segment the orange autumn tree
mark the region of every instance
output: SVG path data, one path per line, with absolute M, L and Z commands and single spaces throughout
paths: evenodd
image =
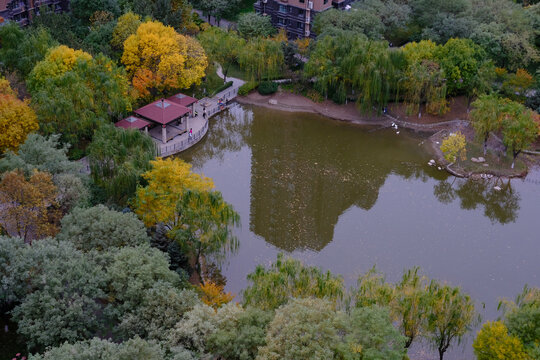
M 230 292 L 225 293 L 223 285 L 219 285 L 211 281 L 207 280 L 202 284 L 199 285 L 202 295 L 201 299 L 206 305 L 210 306 L 216 310 L 222 306 L 230 302 L 234 297 Z
M 38 129 L 38 124 L 36 115 L 32 109 L 28 106 L 28 101 L 22 101 L 17 98 L 15 93 L 11 88 L 7 80 L 0 78 L 0 153 L 9 150 L 16 151 L 21 143 L 23 144 L 28 134 Z
M 12 171 L 4 174 L 0 183 L 0 224 L 10 236 L 18 236 L 26 242 L 30 243 L 34 240 L 49 236 L 54 236 L 58 231 L 57 223 L 59 218 L 59 212 L 56 200 L 57 194 L 57 189 L 52 180 L 52 176 L 45 172 L 35 171 L 27 181 L 22 171 Z
M 135 34 L 128 37 L 124 44 L 124 50 L 121 61 L 125 65 L 134 87 L 138 92 L 140 97 L 146 98 L 158 96 L 169 90 L 187 88 L 194 84 L 199 84 L 204 75 L 208 63 L 206 55 L 203 49 L 197 41 L 191 37 L 178 34 L 172 27 L 164 25 L 157 21 L 151 21 L 140 24 Z

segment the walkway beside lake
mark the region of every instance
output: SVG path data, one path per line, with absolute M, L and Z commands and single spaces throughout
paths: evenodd
M 239 88 L 245 83 L 242 79 L 227 77 L 227 81 L 233 81 L 232 86 L 220 92 L 211 98 L 204 98 L 198 101 L 194 106 L 194 112 L 195 116 L 188 119 L 187 132 L 180 134 L 176 136 L 165 144 L 159 139 L 153 138 L 156 144 L 158 151 L 158 156 L 165 157 L 173 155 L 183 151 L 197 144 L 206 134 L 208 130 L 208 124 L 209 118 L 227 108 L 227 104 L 237 96 Z M 223 78 L 222 68 L 218 64 L 216 73 L 219 77 Z M 193 136 L 189 138 L 189 129 L 192 129 Z M 220 98 L 225 103 L 220 107 L 219 103 Z M 204 108 L 206 111 L 206 118 L 203 117 Z

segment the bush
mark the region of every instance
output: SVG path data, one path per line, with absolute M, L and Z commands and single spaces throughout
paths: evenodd
M 232 86 L 233 85 L 233 81 L 229 81 L 224 84 L 216 89 L 212 95 L 213 96 L 214 96 L 220 92 Z
M 261 95 L 268 95 L 272 94 L 276 92 L 278 88 L 278 84 L 274 82 L 270 81 L 262 81 L 258 87 L 258 90 Z
M 247 82 L 240 87 L 238 93 L 239 95 L 244 96 L 248 95 L 251 91 L 255 90 L 259 85 L 259 83 L 254 81 L 249 81 L 251 82 Z

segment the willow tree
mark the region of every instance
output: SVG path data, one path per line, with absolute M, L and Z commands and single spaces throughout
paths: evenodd
M 360 108 L 365 112 L 370 112 L 374 110 L 379 114 L 390 100 L 392 95 L 392 90 L 398 91 L 398 84 L 405 62 L 402 52 L 389 49 L 386 42 L 382 42 L 370 41 L 363 50 L 361 62 L 357 64 L 353 79 L 353 85 L 359 94 L 357 102 Z
M 315 78 L 315 86 L 317 90 L 327 97 L 331 96 L 335 100 L 342 103 L 346 101 L 348 95 L 352 93 L 352 89 L 355 78 L 355 70 L 363 59 L 363 48 L 367 41 L 365 37 L 361 35 L 356 36 L 345 32 L 335 36 L 325 36 L 317 41 L 314 50 L 310 53 L 310 58 L 305 67 L 305 76 Z
M 352 95 L 358 97 L 357 104 L 363 112 L 370 112 L 374 110 L 379 112 L 385 107 L 391 96 L 392 89 L 396 89 L 401 67 L 404 63 L 404 58 L 401 52 L 388 49 L 388 43 L 380 41 L 369 41 L 364 35 L 343 31 L 337 31 L 332 35 L 328 35 L 318 40 L 305 68 L 306 75 L 315 78 L 315 87 L 327 97 L 332 97 L 336 102 L 343 103 Z
M 156 155 L 156 148 L 154 142 L 148 135 L 136 130 L 125 130 L 109 125 L 101 127 L 95 134 L 94 138 L 88 149 L 92 177 L 95 184 L 103 190 L 107 198 L 120 205 L 125 205 L 128 199 L 134 195 L 142 174 L 151 169 L 150 162 Z
M 246 71 L 249 77 L 254 80 L 260 81 L 265 78 L 276 78 L 281 72 L 284 66 L 284 56 L 281 44 L 280 42 L 270 38 L 256 38 L 247 42 L 246 44 L 239 53 L 238 61 L 241 68 Z
M 440 67 L 435 61 L 424 60 L 421 62 L 410 65 L 405 75 L 405 80 L 403 83 L 405 100 L 407 104 L 407 111 L 409 114 L 418 113 L 421 117 L 420 105 L 426 103 L 426 111 L 431 114 L 438 115 L 445 114 L 448 110 L 448 106 L 446 98 L 446 84 L 443 70 Z
M 328 271 L 324 273 L 320 268 L 305 266 L 300 261 L 290 258 L 284 258 L 282 254 L 278 254 L 277 261 L 271 265 L 268 269 L 261 265 L 258 266 L 253 273 L 248 274 L 247 278 L 251 285 L 246 288 L 243 294 L 244 304 L 254 306 L 266 310 L 273 310 L 285 304 L 292 298 L 325 298 L 335 304 L 344 297 L 344 284 L 342 278 L 334 275 Z
M 212 60 L 218 62 L 222 67 L 224 77 L 223 81 L 226 82 L 227 75 L 230 67 L 238 62 L 239 51 L 245 46 L 245 41 L 233 32 L 228 32 L 216 27 L 211 27 L 199 35 L 199 41 L 211 59 Z
M 211 255 L 219 257 L 224 252 L 231 252 L 236 250 L 239 244 L 237 238 L 232 233 L 232 228 L 240 223 L 240 218 L 231 205 L 226 202 L 219 191 L 193 191 L 188 189 L 183 194 L 176 206 L 175 215 L 178 224 L 168 235 L 177 241 L 188 257 L 191 268 L 193 274 L 198 275 L 193 282 L 201 282 L 202 278 L 201 267 L 202 258 Z
M 443 360 L 444 354 L 454 342 L 460 342 L 465 335 L 478 321 L 478 317 L 472 299 L 467 294 L 463 293 L 459 287 L 453 287 L 432 281 L 428 288 L 429 303 L 427 309 L 427 337 L 439 353 L 439 359 Z

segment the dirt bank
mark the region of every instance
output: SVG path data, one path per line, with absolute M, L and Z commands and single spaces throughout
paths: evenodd
M 427 149 L 437 161 L 440 166 L 444 166 L 453 175 L 463 177 L 476 177 L 487 174 L 492 176 L 509 178 L 527 176 L 527 166 L 540 165 L 540 156 L 521 155 L 516 163 L 516 169 L 510 169 L 511 162 L 504 153 L 504 147 L 500 139 L 495 136 L 491 136 L 488 145 L 489 152 L 486 163 L 472 163 L 470 158 L 482 156 L 481 148 L 474 139 L 474 131 L 469 123 L 468 102 L 465 97 L 458 97 L 450 100 L 450 110 L 447 114 L 440 116 L 430 115 L 422 111 L 422 115 L 407 115 L 405 104 L 399 103 L 389 104 L 387 113 L 379 115 L 375 114 L 371 115 L 362 114 L 354 103 L 340 105 L 328 100 L 319 103 L 311 100 L 301 95 L 283 91 L 279 91 L 273 95 L 265 96 L 261 95 L 257 92 L 253 92 L 246 96 L 240 96 L 235 99 L 240 103 L 255 105 L 282 111 L 315 113 L 334 119 L 361 125 L 367 125 L 387 127 L 394 123 L 402 127 L 431 134 L 429 139 L 430 145 Z M 440 150 L 440 145 L 442 141 L 449 133 L 461 131 L 467 138 L 467 154 L 468 160 L 460 164 L 449 165 Z

